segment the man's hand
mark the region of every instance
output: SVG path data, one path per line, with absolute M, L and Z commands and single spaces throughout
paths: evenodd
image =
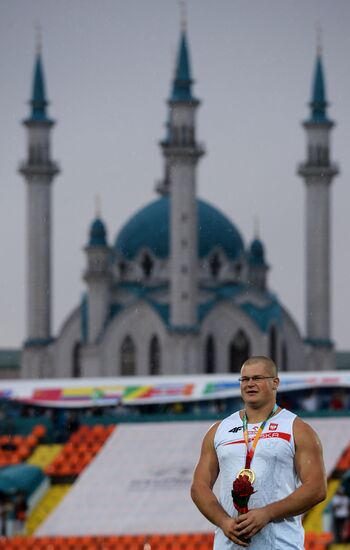
M 238 531 L 238 518 L 234 518 L 226 517 L 221 523 L 220 527 L 227 538 L 235 543 L 240 546 L 245 547 L 249 546 L 248 542 L 242 540 L 241 536 Z
M 235 532 L 239 537 L 248 539 L 252 537 L 258 533 L 271 519 L 266 508 L 265 507 L 253 509 L 244 514 L 241 515 L 236 518 L 236 527 Z

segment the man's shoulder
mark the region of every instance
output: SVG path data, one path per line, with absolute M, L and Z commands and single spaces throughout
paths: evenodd
M 237 411 L 224 418 L 221 422 L 217 423 L 214 439 L 218 440 L 222 435 L 224 433 L 233 432 L 231 433 L 236 433 L 240 430 L 243 430 L 243 426 L 242 421 L 239 414 L 239 411 Z
M 283 407 L 282 406 L 278 414 L 282 414 L 293 417 L 293 418 L 297 418 L 298 417 L 295 413 L 288 409 Z
M 297 415 L 293 423 L 293 432 L 296 445 L 297 446 L 301 444 L 304 446 L 312 446 L 317 445 L 320 449 L 322 446 L 319 437 L 317 433 L 312 426 L 299 417 Z
M 240 417 L 240 412 L 239 410 L 232 413 L 226 417 L 220 422 L 219 421 L 219 425 L 227 424 L 229 423 L 242 422 L 242 421 Z

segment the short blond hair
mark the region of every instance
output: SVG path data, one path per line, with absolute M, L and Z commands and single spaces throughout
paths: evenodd
M 278 370 L 277 366 L 274 361 L 270 358 L 265 356 L 254 356 L 250 358 L 249 358 L 243 363 L 242 367 L 258 363 L 264 363 L 268 368 L 270 372 L 274 377 L 278 377 Z

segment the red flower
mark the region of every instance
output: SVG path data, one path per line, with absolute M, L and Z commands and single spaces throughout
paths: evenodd
M 253 487 L 247 475 L 241 475 L 234 480 L 233 484 L 232 495 L 234 507 L 235 507 L 239 514 L 248 513 L 248 502 L 251 495 L 255 492 Z

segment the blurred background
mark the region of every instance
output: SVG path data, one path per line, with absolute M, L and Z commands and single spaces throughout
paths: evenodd
M 211 528 L 188 501 L 188 486 L 203 434 L 213 419 L 222 418 L 241 405 L 237 377 L 242 362 L 251 355 L 266 354 L 278 362 L 282 382 L 281 404 L 311 420 L 325 445 L 329 489 L 327 501 L 305 518 L 308 545 L 343 543 L 349 536 L 349 454 L 348 450 L 350 358 L 347 317 L 349 260 L 344 243 L 347 236 L 349 112 L 350 77 L 347 67 L 349 4 L 346 0 L 301 2 L 205 0 L 89 1 L 14 0 L 0 5 L 0 68 L 2 75 L 1 247 L 1 284 L 0 387 L 3 420 L 0 483 L 2 531 L 5 546 L 25 548 L 56 544 L 103 548 L 210 548 Z M 168 488 L 170 501 L 154 497 L 143 527 L 138 523 L 133 488 L 143 486 L 143 505 L 157 488 Z M 134 438 L 144 442 L 144 458 L 128 469 L 133 453 L 125 451 Z M 157 441 L 165 442 L 170 428 L 178 443 L 167 456 L 154 452 Z M 155 521 L 165 504 L 178 507 L 177 523 Z M 88 501 L 84 522 L 72 512 Z M 118 476 L 109 484 L 111 464 L 118 464 Z M 192 442 L 184 463 L 182 451 Z M 22 539 L 36 532 L 41 539 Z M 114 522 L 117 502 L 120 522 Z M 90 527 L 98 514 L 95 531 Z

